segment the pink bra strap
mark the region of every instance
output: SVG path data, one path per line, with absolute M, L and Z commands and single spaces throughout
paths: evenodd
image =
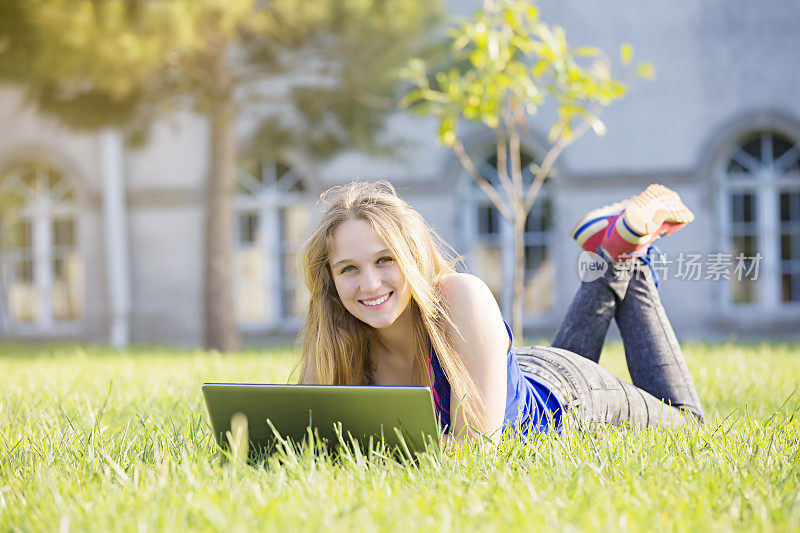
M 430 376 L 431 388 L 433 395 L 435 401 L 439 409 L 450 415 L 450 412 L 443 407 L 440 400 L 435 388 L 435 380 L 432 367 L 433 351 L 432 342 L 431 344 L 429 340 L 429 372 Z

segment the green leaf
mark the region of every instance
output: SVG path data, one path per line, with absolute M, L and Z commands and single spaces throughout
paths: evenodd
M 471 63 L 475 68 L 479 70 L 485 68 L 488 63 L 487 55 L 485 50 L 481 49 L 474 49 L 470 54 L 469 58 Z
M 496 129 L 499 125 L 499 118 L 496 113 L 484 113 L 481 118 L 482 122 L 491 129 Z
M 628 43 L 623 43 L 620 48 L 620 55 L 622 64 L 626 66 L 629 65 L 633 57 L 633 50 L 632 46 Z
M 551 66 L 549 62 L 543 59 L 541 60 L 535 65 L 531 68 L 532 76 L 535 78 L 541 77 Z
M 653 65 L 648 62 L 642 62 L 637 65 L 636 74 L 639 77 L 646 79 L 651 80 L 655 79 L 655 69 Z
M 587 46 L 583 46 L 585 47 L 580 47 L 572 50 L 573 55 L 581 57 L 584 56 L 598 56 L 602 54 L 599 48 L 595 47 Z
M 456 130 L 457 123 L 455 117 L 449 115 L 441 118 L 439 132 L 439 139 L 445 146 L 451 146 L 455 145 L 457 139 Z

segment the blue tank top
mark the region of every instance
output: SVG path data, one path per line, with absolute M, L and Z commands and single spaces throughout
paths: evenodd
M 533 375 L 522 370 L 519 365 L 513 346 L 513 336 L 508 324 L 505 324 L 510 340 L 510 346 L 507 357 L 507 394 L 503 430 L 514 430 L 518 423 L 524 437 L 532 431 L 546 432 L 551 426 L 560 432 L 562 425 L 562 406 L 551 390 Z M 438 417 L 443 430 L 448 434 L 451 421 L 450 412 L 451 387 L 445 376 L 435 352 L 429 342 L 429 360 L 433 384 L 433 393 Z

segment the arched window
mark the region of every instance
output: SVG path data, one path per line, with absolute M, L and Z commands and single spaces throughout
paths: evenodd
M 727 302 L 734 304 L 757 304 L 770 308 L 800 302 L 800 148 L 795 140 L 775 131 L 759 131 L 747 135 L 729 149 L 722 161 L 721 168 L 720 202 L 727 241 L 734 260 L 741 255 L 746 259 L 745 267 L 753 272 L 758 268 L 756 279 L 732 276 L 731 288 L 726 297 Z
M 299 277 L 296 266 L 296 254 L 306 235 L 309 223 L 310 205 L 303 181 L 288 166 L 272 161 L 260 161 L 251 168 L 240 170 L 236 202 L 234 280 L 236 307 L 239 324 L 246 329 L 283 326 L 295 327 L 304 313 L 308 299 L 307 292 Z
M 15 165 L 0 177 L 0 195 L 2 199 L 2 242 L 0 250 L 2 261 L 2 276 L 0 280 L 0 319 L 5 330 L 12 333 L 47 332 L 56 324 L 78 321 L 83 315 L 83 299 L 84 295 L 83 266 L 79 246 L 77 217 L 78 213 L 73 188 L 59 171 L 41 162 L 28 162 Z
M 510 312 L 514 257 L 513 226 L 511 222 L 504 219 L 489 199 L 470 176 L 465 176 L 466 183 L 465 192 L 466 197 L 463 224 L 467 246 L 466 254 L 470 271 L 483 279 L 497 298 L 507 320 L 511 319 Z M 524 237 L 525 250 L 524 303 L 525 318 L 529 322 L 546 313 L 552 308 L 554 296 L 554 271 L 551 256 L 551 246 L 553 213 L 552 202 L 549 187 L 546 182 L 527 218 Z M 496 154 L 491 154 L 480 161 L 478 168 L 482 175 L 500 190 L 502 190 L 496 168 L 497 160 Z M 534 180 L 534 174 L 526 168 L 534 160 L 529 154 L 523 153 L 522 158 L 524 190 Z

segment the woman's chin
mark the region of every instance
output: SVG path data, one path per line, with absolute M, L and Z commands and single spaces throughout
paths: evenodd
M 382 329 L 391 326 L 396 320 L 381 320 L 373 318 L 368 320 L 363 320 L 366 324 L 376 329 Z
M 396 322 L 397 317 L 389 313 L 381 314 L 382 315 L 364 316 L 359 317 L 361 321 L 370 326 L 376 329 L 380 329 L 385 328 L 390 326 Z

